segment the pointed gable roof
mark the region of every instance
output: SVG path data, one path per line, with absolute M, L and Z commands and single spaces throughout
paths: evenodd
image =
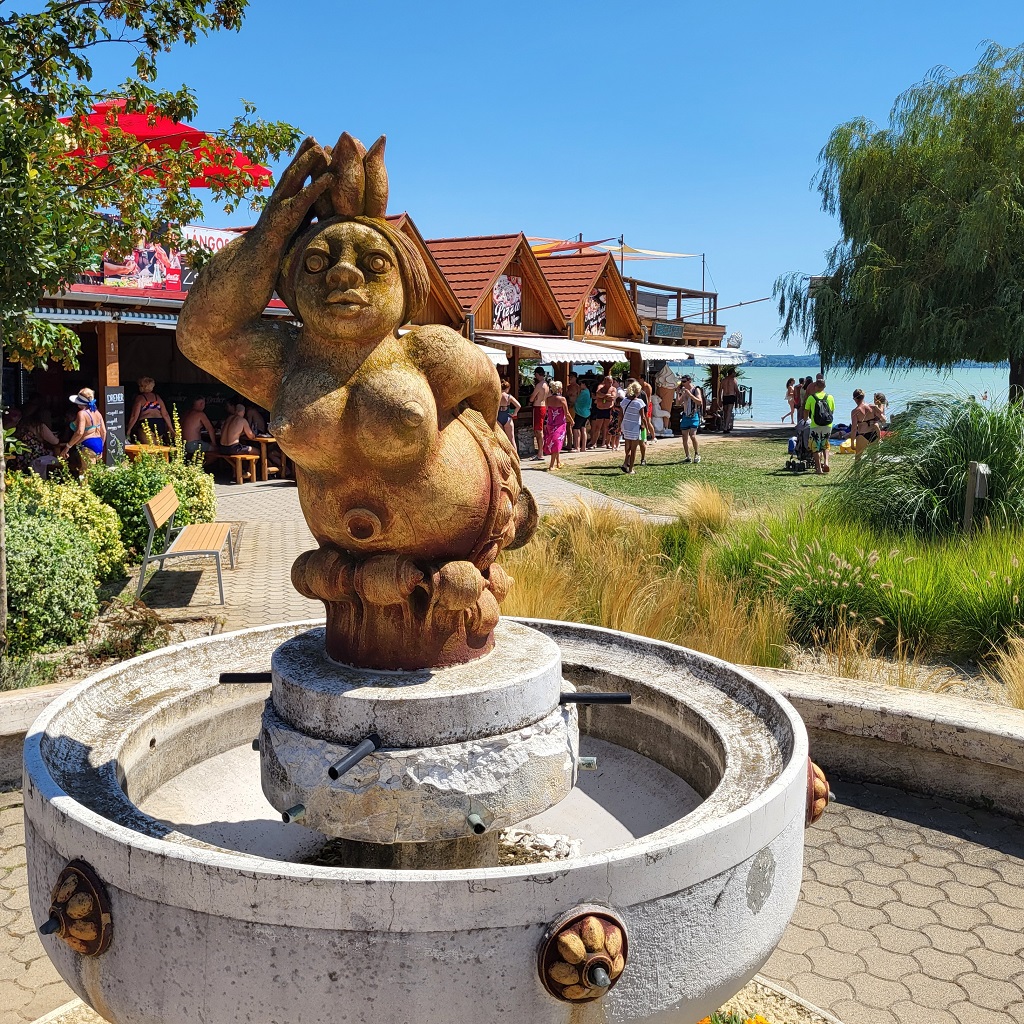
M 563 325 L 565 320 L 558 302 L 524 234 L 520 232 L 516 234 L 435 239 L 427 240 L 427 246 L 440 266 L 451 287 L 467 313 L 476 313 L 491 294 L 495 282 L 513 260 L 518 258 L 530 283 L 554 325 Z
M 583 304 L 604 275 L 608 272 L 605 283 L 617 308 L 629 327 L 630 336 L 640 337 L 642 328 L 611 253 L 584 253 L 575 255 L 549 256 L 538 261 L 543 273 L 558 301 L 566 320 L 574 320 Z
M 462 323 L 464 316 L 459 298 L 455 293 L 423 237 L 407 212 L 389 215 L 385 218 L 392 226 L 410 238 L 423 257 L 427 268 L 430 285 L 430 296 L 448 316 L 452 325 L 456 326 Z

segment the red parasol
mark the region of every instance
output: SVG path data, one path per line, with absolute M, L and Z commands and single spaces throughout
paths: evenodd
M 194 188 L 210 187 L 218 178 L 222 180 L 230 175 L 243 174 L 250 178 L 253 187 L 266 188 L 271 184 L 272 176 L 270 169 L 252 162 L 243 154 L 206 133 L 187 124 L 148 112 L 125 112 L 125 99 L 115 99 L 95 104 L 92 112 L 83 119 L 88 126 L 96 130 L 101 138 L 108 139 L 112 125 L 121 132 L 155 149 L 172 148 L 176 150 L 187 148 L 195 154 L 203 169 L 201 176 L 191 179 L 190 184 Z M 80 148 L 71 152 L 69 156 L 88 156 L 91 163 L 99 169 L 109 164 L 109 155 L 102 153 L 88 153 Z M 139 173 L 148 176 L 156 176 L 153 168 L 141 167 Z M 70 117 L 59 119 L 66 124 L 72 122 Z

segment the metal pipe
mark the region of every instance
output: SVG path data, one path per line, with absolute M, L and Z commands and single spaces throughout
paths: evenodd
M 336 781 L 343 775 L 354 767 L 364 758 L 381 747 L 380 737 L 376 734 L 371 734 L 341 759 L 329 767 L 328 774 L 332 781 Z
M 598 766 L 597 756 L 579 756 L 577 762 L 578 770 L 588 771 L 597 770 Z
M 482 835 L 486 830 L 486 826 L 480 815 L 476 813 L 472 813 L 467 816 L 467 821 L 476 835 Z
M 38 929 L 40 934 L 45 935 L 54 934 L 60 932 L 62 927 L 60 919 L 56 915 L 52 915 Z
M 306 810 L 303 804 L 300 803 L 290 808 L 282 813 L 282 822 L 286 823 L 300 822 L 305 815 Z
M 264 684 L 272 682 L 272 674 L 269 670 L 260 672 L 222 672 L 219 677 L 220 684 Z
M 632 701 L 631 694 L 624 692 L 569 692 L 560 694 L 559 705 L 574 704 L 608 704 L 629 705 Z
M 604 989 L 610 987 L 611 983 L 610 977 L 606 969 L 600 965 L 595 965 L 588 973 L 588 978 L 589 984 L 593 987 Z

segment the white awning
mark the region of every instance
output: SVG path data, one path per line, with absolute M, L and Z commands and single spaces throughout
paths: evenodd
M 478 346 L 482 351 L 492 362 L 495 366 L 508 364 L 509 356 L 505 351 L 478 344 Z
M 508 348 L 517 347 L 526 352 L 533 353 L 544 362 L 592 363 L 597 362 L 614 362 L 625 361 L 627 357 L 622 349 L 606 347 L 561 336 L 547 336 L 524 334 L 502 334 L 477 331 L 476 337 Z
M 711 346 L 673 345 L 624 341 L 619 343 L 625 351 L 639 354 L 644 361 L 673 361 L 693 359 L 697 365 L 731 365 L 745 363 L 750 359 L 746 353 L 733 349 L 729 349 Z

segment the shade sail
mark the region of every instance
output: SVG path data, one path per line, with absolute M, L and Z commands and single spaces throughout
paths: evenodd
M 112 127 L 119 132 L 115 144 L 125 135 L 151 149 L 189 149 L 198 158 L 202 174 L 190 180 L 190 186 L 197 188 L 208 187 L 217 180 L 226 180 L 229 176 L 246 175 L 254 188 L 266 188 L 271 184 L 272 176 L 270 169 L 252 162 L 245 155 L 193 126 L 151 113 L 125 111 L 126 101 L 122 99 L 101 102 L 94 105 L 92 112 L 84 117 L 85 124 L 96 133 L 99 140 L 105 143 L 110 139 Z M 109 165 L 109 154 L 100 148 L 94 151 L 74 150 L 69 155 L 82 157 L 98 169 Z M 157 176 L 151 167 L 141 166 L 138 173 L 147 177 Z M 73 118 L 60 118 L 61 123 L 69 124 Z
M 625 341 L 616 342 L 627 352 L 638 354 L 645 361 L 665 361 L 693 359 L 697 365 L 733 365 L 748 362 L 748 355 L 740 351 L 710 346 L 667 345 Z
M 524 334 L 502 334 L 477 331 L 476 336 L 492 343 L 507 347 L 516 347 L 525 352 L 533 353 L 544 362 L 592 363 L 626 361 L 626 356 L 623 350 L 575 340 L 562 336 L 547 336 Z

